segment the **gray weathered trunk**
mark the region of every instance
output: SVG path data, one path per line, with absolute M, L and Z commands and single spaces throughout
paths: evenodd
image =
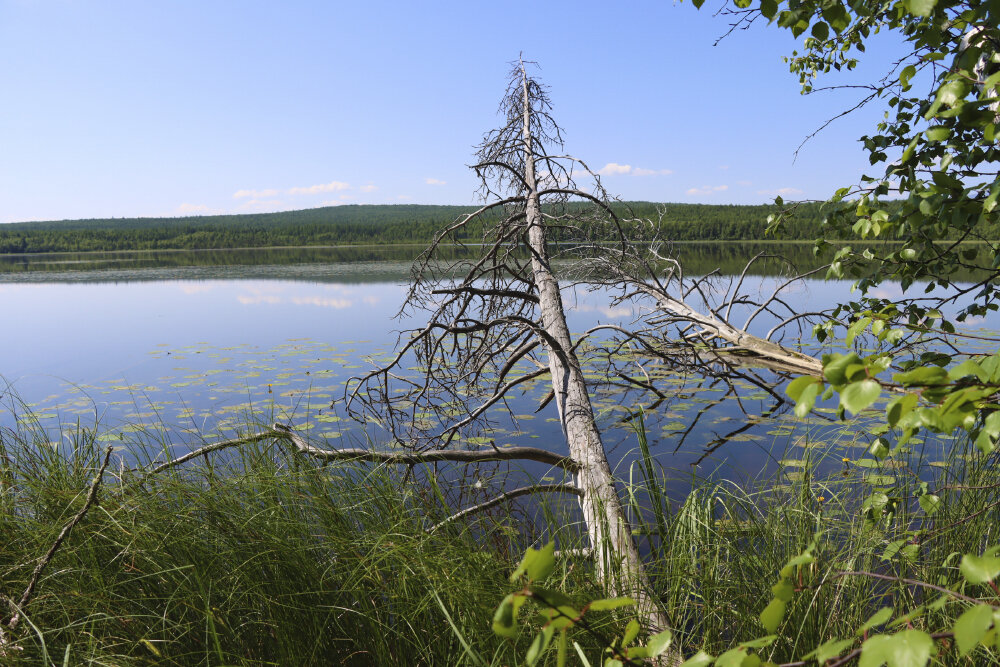
M 545 343 L 561 425 L 568 444 L 570 455 L 580 467 L 575 480 L 581 493 L 581 504 L 599 576 L 617 594 L 630 596 L 637 600 L 640 614 L 649 630 L 654 632 L 669 629 L 669 623 L 650 591 L 650 584 L 627 522 L 624 510 L 616 490 L 581 368 L 574 350 L 564 311 L 559 284 L 550 267 L 534 162 L 531 129 L 531 107 L 527 77 L 522 68 L 523 86 L 523 135 L 525 156 L 526 214 L 534 284 L 538 294 L 542 327 L 550 340 Z

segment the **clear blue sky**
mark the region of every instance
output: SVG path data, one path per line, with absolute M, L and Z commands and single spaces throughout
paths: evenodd
M 826 119 L 849 105 L 854 93 L 802 96 L 781 58 L 798 45 L 788 32 L 761 25 L 712 45 L 728 26 L 709 3 L 699 12 L 688 3 L 646 2 L 305 2 L 0 0 L 0 222 L 65 218 L 178 215 L 299 209 L 335 203 L 472 203 L 476 182 L 467 166 L 483 133 L 497 124 L 496 110 L 509 66 L 519 53 L 541 65 L 540 76 L 549 86 L 569 152 L 604 171 L 606 189 L 622 198 L 677 202 L 762 203 L 783 192 L 787 198 L 827 198 L 834 188 L 854 182 L 868 165 L 856 139 L 872 129 L 881 112 L 875 108 L 838 122 L 808 144 L 793 163 L 794 148 Z M 885 65 L 892 45 L 874 45 L 865 61 Z M 870 79 L 875 67 L 850 80 Z

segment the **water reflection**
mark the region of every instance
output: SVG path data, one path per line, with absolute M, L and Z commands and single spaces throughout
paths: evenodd
M 99 419 L 120 429 L 166 424 L 180 447 L 231 428 L 249 408 L 262 419 L 278 416 L 317 439 L 365 439 L 360 428 L 348 422 L 339 408 L 347 380 L 390 354 L 400 332 L 420 322 L 394 318 L 406 294 L 405 282 L 415 248 L 358 250 L 256 251 L 157 254 L 128 258 L 117 255 L 94 262 L 153 262 L 157 265 L 96 269 L 71 256 L 7 263 L 0 290 L 7 323 L 5 344 L 0 351 L 0 372 L 36 414 L 53 424 Z M 635 460 L 636 438 L 627 419 L 640 404 L 645 407 L 650 443 L 660 465 L 685 473 L 695 463 L 705 475 L 743 473 L 787 467 L 844 430 L 826 411 L 806 420 L 785 419 L 768 394 L 748 383 L 738 383 L 738 404 L 725 388 L 659 369 L 664 398 L 654 401 L 619 386 L 593 371 L 594 400 L 613 462 L 625 476 Z M 565 450 L 553 406 L 535 413 L 546 386 L 534 381 L 509 401 L 516 418 L 512 421 L 499 409 L 491 414 L 497 425 L 489 437 L 496 445 L 523 444 Z M 608 294 L 578 289 L 566 295 L 570 327 L 578 333 L 600 323 L 627 323 L 639 312 L 633 303 L 610 307 Z M 848 283 L 807 281 L 786 295 L 792 308 L 808 309 L 846 297 Z M 692 246 L 686 251 L 713 269 L 736 257 L 736 250 Z M 867 447 L 869 435 L 855 430 L 841 447 Z M 769 290 L 776 283 L 759 264 L 761 289 Z M 0 424 L 10 425 L 15 417 L 8 407 L 0 416 Z M 189 266 L 192 256 L 206 264 Z

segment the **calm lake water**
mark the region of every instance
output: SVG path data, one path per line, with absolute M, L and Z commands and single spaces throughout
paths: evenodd
M 113 443 L 124 432 L 159 428 L 177 451 L 227 434 L 248 412 L 289 422 L 322 445 L 364 441 L 364 433 L 337 409 L 347 381 L 393 350 L 398 331 L 421 323 L 393 318 L 404 300 L 410 261 L 419 248 L 312 249 L 296 250 L 215 251 L 198 253 L 129 253 L 0 257 L 0 302 L 5 312 L 4 345 L 0 347 L 0 372 L 6 384 L 0 424 L 10 426 L 20 415 L 19 400 L 53 433 L 66 424 L 104 424 L 104 437 Z M 798 421 L 784 413 L 750 422 L 721 387 L 678 377 L 669 398 L 646 415 L 650 444 L 659 464 L 685 478 L 697 462 L 696 475 L 750 476 L 783 468 L 792 476 L 808 448 L 839 434 L 843 426 L 821 416 Z M 502 420 L 492 435 L 498 445 L 529 444 L 565 452 L 553 405 L 534 413 L 546 389 L 543 383 L 530 386 L 512 402 L 517 421 Z M 634 406 L 634 396 L 599 391 L 594 395 L 611 458 L 624 476 L 635 458 L 636 436 L 622 420 Z M 635 314 L 629 307 L 609 307 L 606 294 L 579 289 L 567 292 L 568 317 L 575 332 L 600 323 L 628 323 Z M 688 272 L 736 271 L 754 250 L 746 244 L 690 246 Z M 807 281 L 787 295 L 792 308 L 813 311 L 849 294 L 849 283 Z M 743 410 L 760 418 L 773 405 L 768 396 L 748 383 L 742 389 Z M 859 457 L 870 436 L 854 430 L 842 447 L 855 449 Z M 751 276 L 765 288 L 775 285 L 775 276 Z M 791 248 L 806 263 L 812 259 L 807 247 Z M 975 326 L 1000 328 L 999 322 L 978 322 Z

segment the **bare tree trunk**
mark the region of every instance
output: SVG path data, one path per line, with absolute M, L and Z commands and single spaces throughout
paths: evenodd
M 538 191 L 531 131 L 531 107 L 527 76 L 522 63 L 523 99 L 524 180 L 528 189 L 526 201 L 526 219 L 534 285 L 538 295 L 542 327 L 551 339 L 544 342 L 547 351 L 552 383 L 562 428 L 572 457 L 580 467 L 576 475 L 577 485 L 582 494 L 581 504 L 595 559 L 598 575 L 616 594 L 632 596 L 637 601 L 640 613 L 651 633 L 669 629 L 669 623 L 659 604 L 652 598 L 650 583 L 619 499 L 578 358 L 575 353 L 565 315 L 559 284 L 550 267 L 545 230 Z

